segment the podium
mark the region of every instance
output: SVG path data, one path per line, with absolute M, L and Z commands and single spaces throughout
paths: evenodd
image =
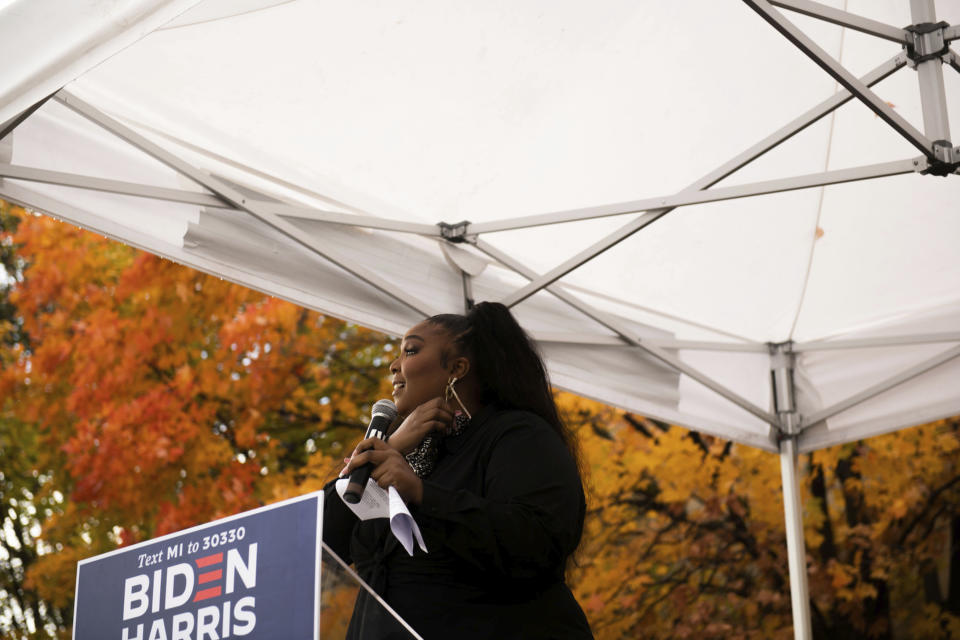
M 315 492 L 83 560 L 77 567 L 73 636 L 75 640 L 215 640 L 227 639 L 334 640 L 345 638 L 357 598 L 363 594 L 379 610 L 384 639 L 401 640 L 421 638 L 360 577 L 321 540 L 324 493 Z

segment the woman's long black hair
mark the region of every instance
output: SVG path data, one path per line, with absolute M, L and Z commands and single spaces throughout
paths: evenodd
M 580 470 L 581 464 L 578 448 L 572 434 L 559 415 L 552 393 L 547 373 L 535 344 L 515 320 L 507 307 L 497 302 L 479 302 L 466 315 L 442 314 L 429 317 L 427 322 L 442 327 L 448 331 L 456 348 L 470 360 L 472 372 L 477 375 L 482 389 L 481 402 L 505 409 L 516 409 L 530 411 L 545 420 L 558 433 Z

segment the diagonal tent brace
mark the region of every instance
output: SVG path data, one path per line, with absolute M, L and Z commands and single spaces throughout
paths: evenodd
M 179 148 L 186 149 L 215 161 L 299 193 L 311 198 L 317 198 L 354 212 L 350 214 L 273 202 L 268 203 L 283 217 L 294 218 L 342 224 L 354 227 L 367 228 L 416 234 L 433 237 L 441 236 L 436 224 L 426 224 L 397 219 L 374 216 L 361 209 L 341 201 L 305 188 L 301 185 L 280 178 L 247 165 L 171 134 L 167 131 L 127 118 L 138 130 L 149 132 L 169 141 Z
M 908 369 L 886 379 L 852 396 L 805 417 L 803 421 L 803 428 L 809 427 L 874 397 L 951 360 L 960 357 L 960 345 L 930 358 Z
M 508 306 L 513 306 L 569 273 L 626 238 L 655 221 L 673 209 L 685 206 L 812 188 L 876 178 L 914 173 L 921 164 L 921 160 L 907 159 L 862 167 L 831 171 L 791 178 L 767 181 L 744 185 L 700 191 L 686 191 L 670 196 L 660 197 L 638 202 L 638 209 L 652 209 L 666 205 L 669 211 L 651 211 L 579 253 L 547 273 L 536 278 L 522 288 L 505 297 L 501 302 Z M 928 165 L 923 157 L 923 167 Z
M 406 307 L 423 316 L 433 315 L 435 311 L 424 302 L 399 295 L 391 284 L 370 271 L 340 256 L 333 247 L 306 236 L 296 227 L 271 211 L 262 203 L 249 199 L 243 194 L 219 180 L 205 173 L 173 155 L 136 132 L 62 88 L 55 96 L 56 100 L 204 187 L 236 209 L 244 211 L 276 230 L 313 253 L 322 257 Z
M 851 100 L 854 96 L 849 91 L 840 91 L 750 147 L 688 187 L 683 194 L 708 188 L 728 177 L 771 150 L 799 133 Z M 578 221 L 637 212 L 644 210 L 637 205 L 644 201 L 628 201 L 619 203 L 589 207 L 469 225 L 469 234 L 496 232 L 544 225 Z M 901 52 L 881 64 L 859 79 L 865 86 L 873 86 L 907 65 L 908 61 L 906 54 Z
M 951 49 L 947 55 L 949 58 L 948 62 L 953 69 L 958 73 L 960 73 L 960 54 L 955 51 Z
M 950 50 L 946 57 L 948 58 L 948 62 L 953 69 L 960 73 L 960 54 L 959 54 L 952 50 Z
M 618 244 L 669 213 L 673 209 L 659 209 L 644 214 L 610 234 L 543 275 L 538 275 L 533 272 L 524 275 L 530 279 L 529 283 L 523 287 L 504 297 L 501 301 L 506 307 L 512 307 L 538 292 L 607 250 Z
M 849 92 L 840 92 L 810 110 L 784 127 L 754 145 L 678 194 L 665 198 L 656 198 L 613 205 L 517 219 L 498 224 L 493 223 L 470 226 L 470 233 L 479 233 L 585 219 L 656 207 L 667 207 L 650 211 L 620 228 L 547 273 L 535 278 L 528 284 L 505 298 L 502 303 L 512 306 L 541 290 L 679 206 L 776 192 L 905 173 L 928 167 L 926 161 L 909 160 L 786 179 L 719 189 L 709 188 L 849 101 L 854 96 Z M 901 53 L 881 65 L 863 77 L 862 82 L 868 85 L 876 84 L 906 64 L 906 56 Z
M 948 43 L 957 36 L 958 27 L 936 22 L 934 0 L 910 0 L 911 13 L 914 24 L 901 30 L 806 0 L 743 0 L 784 36 L 858 98 L 896 131 L 927 156 L 931 165 L 924 173 L 940 176 L 945 176 L 960 170 L 960 150 L 951 144 L 947 113 L 946 97 L 941 64 L 946 61 L 959 70 L 955 55 L 948 47 Z M 923 114 L 925 134 L 921 133 L 892 109 L 776 10 L 773 5 L 796 11 L 800 13 L 901 43 L 918 73 Z
M 709 193 L 699 194 L 779 145 L 852 99 L 853 94 L 845 92 L 839 92 L 749 148 L 702 178 L 676 196 L 678 204 L 689 199 L 689 204 L 727 197 L 743 197 L 745 186 L 735 187 L 730 190 L 713 190 L 722 196 L 716 198 Z M 672 206 L 651 211 L 635 219 L 544 275 L 534 277 L 529 284 L 507 297 L 504 302 L 510 306 L 542 289 L 671 211 Z M 461 231 L 461 236 L 550 224 L 635 212 L 645 205 L 660 206 L 667 203 L 665 198 L 637 201 L 515 219 L 499 222 L 471 225 Z M 861 81 L 872 86 L 906 65 L 906 55 L 902 53 L 888 60 L 864 76 Z M 869 167 L 849 171 L 860 171 L 861 175 L 838 174 L 834 177 L 844 176 L 843 181 L 871 178 Z M 916 161 L 913 167 L 879 165 L 881 173 L 892 169 L 894 174 L 916 170 Z M 791 179 L 779 185 L 798 188 L 804 178 Z M 772 185 L 767 183 L 765 188 L 770 189 Z M 868 174 L 861 174 L 866 168 Z
M 910 35 L 906 30 L 809 0 L 770 0 L 771 5 L 790 10 L 810 17 L 819 19 L 864 33 L 901 44 L 907 44 L 910 40 Z
M 902 136 L 925 155 L 933 159 L 933 142 L 896 112 L 831 56 L 765 0 L 742 0 L 792 43 Z
M 728 197 L 744 197 L 749 186 L 707 191 L 711 186 L 729 176 L 849 101 L 854 96 L 849 92 L 839 92 L 757 143 L 705 176 L 677 195 L 677 206 L 687 200 L 687 204 L 710 201 L 711 193 L 719 193 Z M 503 302 L 510 307 L 572 271 L 671 211 L 673 206 L 650 211 L 628 223 L 546 274 L 536 277 L 527 285 L 507 297 Z M 631 202 L 516 219 L 499 223 L 471 225 L 468 231 L 473 234 L 579 220 L 636 211 L 647 205 L 662 207 L 668 201 L 661 199 Z M 901 53 L 877 67 L 863 77 L 862 82 L 868 85 L 876 84 L 907 64 L 906 55 Z M 846 171 L 861 172 L 857 175 L 840 173 L 833 177 L 844 176 L 843 182 L 871 177 L 869 167 Z M 913 167 L 877 165 L 874 171 L 881 166 L 880 172 L 906 173 L 917 168 L 918 161 L 913 161 Z M 803 184 L 803 177 L 782 182 L 779 187 Z M 760 191 L 771 193 L 771 186 L 768 182 Z
M 638 339 L 631 331 L 609 316 L 600 312 L 559 286 L 548 288 L 551 293 L 596 322 L 618 334 L 625 343 L 639 348 L 658 360 L 693 379 L 767 423 L 773 425 L 777 423 L 776 416 L 764 410 L 685 363 L 679 358 L 659 347 Z M 478 249 L 507 267 L 529 279 L 535 275 L 532 271 L 511 257 L 485 242 L 477 240 L 476 245 Z

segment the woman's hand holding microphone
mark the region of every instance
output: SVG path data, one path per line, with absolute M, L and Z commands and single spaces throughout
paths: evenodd
M 377 438 L 367 438 L 358 444 L 351 458 L 345 460 L 346 464 L 339 477 L 348 477 L 353 470 L 367 463 L 372 463 L 374 467 L 369 476 L 381 487 L 385 489 L 393 485 L 405 502 L 416 504 L 421 503 L 423 487 L 421 479 L 417 476 L 404 456 L 414 450 L 430 432 L 446 433 L 453 421 L 453 414 L 446 406 L 443 397 L 438 397 L 420 405 L 409 414 L 389 437 L 389 443 Z

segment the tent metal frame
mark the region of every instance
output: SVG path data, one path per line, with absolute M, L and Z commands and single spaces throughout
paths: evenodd
M 662 348 L 648 343 L 644 340 L 634 335 L 632 331 L 610 315 L 602 312 L 589 305 L 561 287 L 549 287 L 550 292 L 597 323 L 617 333 L 625 343 L 643 350 L 649 355 L 683 373 L 769 424 L 775 421 L 776 417 L 730 390 Z M 521 275 L 529 278 L 534 272 L 515 259 L 485 241 L 477 240 L 475 247 Z
M 505 297 L 502 302 L 511 307 L 544 290 L 617 335 L 592 341 L 554 334 L 543 334 L 541 340 L 583 344 L 627 344 L 684 374 L 770 425 L 770 440 L 779 443 L 795 637 L 811 638 L 811 631 L 797 460 L 805 429 L 960 356 L 960 344 L 808 416 L 797 414 L 793 374 L 796 355 L 808 351 L 929 343 L 960 343 L 960 332 L 850 340 L 823 340 L 800 344 L 786 343 L 770 345 L 648 339 L 637 336 L 621 319 L 596 309 L 557 281 L 678 207 L 916 172 L 943 175 L 960 172 L 960 150 L 950 143 L 942 65 L 947 64 L 960 73 L 960 56 L 947 45 L 960 37 L 960 25 L 935 25 L 934 0 L 911 0 L 911 16 L 915 26 L 926 25 L 926 29 L 899 28 L 807 0 L 742 0 L 748 6 L 845 88 L 681 191 L 672 195 L 475 224 L 467 222 L 431 225 L 297 206 L 249 196 L 177 156 L 63 88 L 51 97 L 211 192 L 179 190 L 0 163 L 0 177 L 225 209 L 248 214 L 395 301 L 426 317 L 436 312 L 427 302 L 398 296 L 390 282 L 339 255 L 335 247 L 300 231 L 289 218 L 414 234 L 455 243 L 467 243 L 529 282 Z M 917 158 L 716 189 L 710 188 L 854 98 L 859 100 L 924 155 Z M 480 238 L 480 234 L 642 212 L 631 221 L 548 272 L 541 275 Z M 669 350 L 682 348 L 770 352 L 774 412 L 766 411 L 682 361 Z M 901 44 L 905 50 L 858 79 L 779 12 L 775 6 Z M 921 133 L 875 94 L 871 87 L 908 64 L 917 70 L 925 130 Z M 0 139 L 5 137 L 50 99 L 50 95 L 0 126 Z M 472 305 L 471 275 L 460 268 L 465 307 Z
M 151 199 L 243 212 L 226 199 L 214 194 L 154 186 L 82 175 L 0 163 L 0 177 L 22 180 Z M 283 218 L 310 220 L 362 228 L 376 229 L 436 237 L 441 237 L 436 225 L 417 223 L 317 209 L 257 199 L 248 198 L 247 203 L 271 212 Z
M 692 192 L 686 190 L 675 195 L 635 202 L 637 210 L 649 210 L 658 207 L 669 207 L 664 211 L 651 211 L 546 273 L 536 278 L 524 287 L 503 298 L 501 302 L 509 307 L 516 305 L 618 243 L 677 208 L 685 206 L 770 194 L 890 176 L 913 173 L 926 164 L 922 158 L 895 161 L 855 168 L 838 170 L 736 186 Z
M 814 425 L 895 387 L 953 359 L 960 357 L 960 345 L 949 349 L 867 388 L 858 393 L 832 405 L 824 408 L 805 417 L 802 424 L 803 428 Z
M 780 459 L 785 525 L 788 555 L 788 568 L 790 579 L 790 589 L 794 636 L 798 640 L 810 640 L 812 633 L 810 614 L 808 575 L 804 538 L 800 482 L 798 464 L 798 442 L 795 436 L 784 439 L 781 443 Z
M 724 179 L 807 128 L 852 99 L 853 95 L 847 91 L 839 91 L 750 147 L 719 167 L 707 174 L 680 193 L 706 189 Z M 590 219 L 600 217 L 640 212 L 634 201 L 596 206 L 469 225 L 468 233 L 476 234 Z M 860 79 L 865 84 L 872 87 L 909 63 L 905 52 L 901 52 L 876 67 Z
M 960 355 L 960 345 L 808 417 L 799 426 L 793 399 L 795 388 L 792 372 L 792 355 L 786 367 L 773 370 L 775 401 L 787 403 L 787 412 L 780 428 L 786 437 L 781 443 L 781 470 L 795 639 L 808 639 L 812 637 L 807 569 L 801 510 L 797 455 L 799 435 L 803 428 L 860 403 Z M 932 161 L 954 163 L 960 162 L 960 150 L 953 149 L 950 143 L 941 59 L 934 58 L 917 63 L 925 130 L 937 142 L 932 142 L 917 131 L 871 91 L 764 0 L 743 0 L 746 4 L 756 11 L 776 29 L 899 133 L 918 148 Z M 934 0 L 911 0 L 911 18 L 915 24 L 936 22 Z M 805 14 L 826 19 L 839 17 L 834 13 L 828 14 L 823 6 L 814 2 L 787 2 L 792 8 L 802 4 Z M 945 156 L 937 154 L 944 147 L 950 150 Z M 941 38 L 946 42 L 944 30 L 941 26 Z
M 771 5 L 790 10 L 811 17 L 820 19 L 834 24 L 901 44 L 906 44 L 909 40 L 909 35 L 906 30 L 861 16 L 808 0 L 770 0 Z
M 268 209 L 261 201 L 253 200 L 222 181 L 194 167 L 65 89 L 61 89 L 55 94 L 54 99 L 84 117 L 214 193 L 237 210 L 246 212 L 313 253 L 322 257 L 401 304 L 423 315 L 433 315 L 434 309 L 424 302 L 397 295 L 391 284 L 364 267 L 354 264 L 340 256 L 338 251 L 328 243 L 324 243 L 310 236 Z
M 799 49 L 843 86 L 890 126 L 925 155 L 933 159 L 933 142 L 895 111 L 891 107 L 844 67 L 765 0 L 742 0 Z
M 855 78 L 773 8 L 777 6 L 908 46 L 914 36 L 908 31 L 807 0 L 743 0 L 847 88 L 816 106 L 680 192 L 667 196 L 477 224 L 465 223 L 433 225 L 318 209 L 247 197 L 219 179 L 196 168 L 64 89 L 47 97 L 4 124 L 1 137 L 8 135 L 51 97 L 209 190 L 207 194 L 0 163 L 0 177 L 246 212 L 416 312 L 427 315 L 433 311 L 424 303 L 395 296 L 389 282 L 338 256 L 335 249 L 306 236 L 286 219 L 301 219 L 467 242 L 531 282 L 501 300 L 511 307 L 540 291 L 547 290 L 621 337 L 620 341 L 637 347 L 682 372 L 777 428 L 779 424 L 772 414 L 756 407 L 663 350 L 674 348 L 762 351 L 765 345 L 682 341 L 639 340 L 608 314 L 603 314 L 554 283 L 563 277 L 672 210 L 684 206 L 761 195 L 928 170 L 932 163 L 941 162 L 931 149 L 934 144 L 881 101 L 868 88 L 910 63 L 903 51 L 859 79 Z M 832 112 L 856 96 L 913 144 L 925 144 L 923 157 L 715 189 L 709 188 Z M 640 212 L 647 212 L 545 274 L 535 273 L 478 238 L 479 234 Z M 795 345 L 797 351 L 952 340 L 952 333 L 940 336 L 886 338 L 879 341 L 826 341 Z M 921 80 L 920 87 L 923 104 L 942 101 L 942 72 L 939 78 Z M 925 109 L 925 126 L 949 133 L 944 109 Z M 914 20 L 933 21 L 933 0 L 910 0 Z M 915 64 L 918 73 L 927 67 L 942 71 L 941 63 L 957 64 L 958 55 L 951 50 L 941 58 Z M 960 38 L 960 24 L 941 28 L 944 43 Z M 463 272 L 465 302 L 469 305 L 469 276 Z
M 898 336 L 843 340 L 829 340 L 813 341 L 805 343 L 796 343 L 795 350 L 804 352 L 828 350 L 868 348 L 922 344 L 960 342 L 960 332 L 944 332 L 940 333 L 919 334 Z

